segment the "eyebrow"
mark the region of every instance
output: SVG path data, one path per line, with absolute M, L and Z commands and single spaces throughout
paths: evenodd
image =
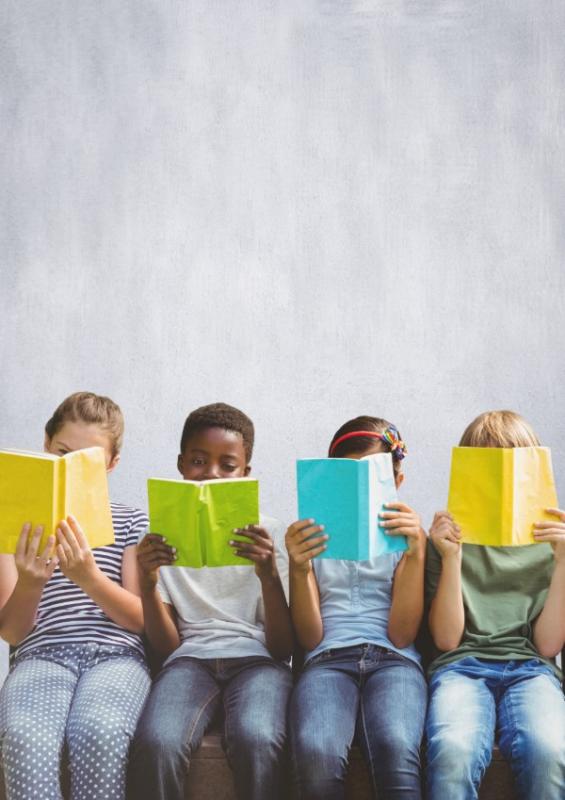
M 209 451 L 199 448 L 190 448 L 188 452 L 191 453 L 200 453 L 206 455 L 210 455 Z M 237 453 L 222 453 L 219 457 L 238 458 Z

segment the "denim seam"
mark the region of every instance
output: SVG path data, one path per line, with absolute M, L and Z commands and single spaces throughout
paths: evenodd
M 192 742 L 192 737 L 195 729 L 200 719 L 210 703 L 219 695 L 220 691 L 214 691 L 208 696 L 202 705 L 194 719 L 186 740 L 187 744 Z

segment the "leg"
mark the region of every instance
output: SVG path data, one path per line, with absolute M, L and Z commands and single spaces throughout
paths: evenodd
M 178 658 L 164 668 L 155 681 L 146 705 L 142 713 L 133 743 L 128 770 L 128 794 L 134 800 L 183 800 L 185 779 L 192 754 L 197 748 L 219 705 L 220 690 L 217 682 L 207 668 L 205 662 L 190 658 Z
M 45 800 L 62 800 L 60 781 L 60 766 L 67 717 L 77 678 L 71 670 L 55 662 L 38 658 L 27 658 L 16 664 L 10 673 L 0 693 L 0 734 L 2 767 L 4 774 L 7 800 L 24 800 L 35 797 Z
M 511 683 L 505 691 L 499 706 L 499 745 L 504 756 L 511 762 L 519 797 L 525 800 L 562 800 L 565 790 L 565 699 L 559 682 L 549 669 L 527 662 L 520 666 L 521 679 Z
M 359 704 L 359 685 L 354 673 L 340 668 L 340 663 L 327 660 L 307 666 L 294 690 L 290 705 L 289 731 L 290 737 L 292 774 L 297 798 L 301 800 L 341 800 L 345 797 L 344 790 L 349 751 L 353 740 Z
M 426 724 L 427 748 L 427 800 L 475 800 L 478 796 L 478 787 L 492 756 L 496 715 L 494 698 L 484 679 L 480 678 L 480 668 L 466 671 L 463 662 L 476 662 L 476 659 L 465 659 L 457 664 L 447 666 L 434 673 L 431 680 L 428 716 Z
M 379 656 L 375 668 L 367 678 L 361 694 L 360 714 L 358 723 L 359 741 L 370 771 L 374 795 L 388 800 L 421 799 L 420 750 L 427 705 L 427 686 L 423 673 L 416 664 L 399 655 L 386 653 Z
M 275 800 L 282 797 L 285 771 L 287 718 L 287 709 L 292 687 L 292 677 L 289 668 L 268 659 L 246 659 L 247 664 L 229 679 L 224 691 L 225 729 L 225 742 L 227 758 L 234 773 L 237 796 L 242 800 L 257 800 L 264 798 Z
M 71 782 L 71 800 L 102 800 L 110 797 L 114 800 L 122 800 L 125 796 L 126 768 L 128 752 L 138 719 L 150 689 L 150 677 L 146 667 L 138 657 L 123 654 L 101 659 L 84 671 L 78 682 L 68 719 L 66 734 Z

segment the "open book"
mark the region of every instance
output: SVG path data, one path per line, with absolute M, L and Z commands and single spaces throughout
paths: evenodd
M 218 479 L 200 482 L 181 480 L 153 479 L 148 479 L 148 491 L 150 530 L 165 537 L 168 544 L 177 548 L 177 559 L 173 566 L 212 567 L 249 564 L 253 563 L 235 555 L 228 541 L 237 539 L 232 530 L 252 524 L 259 524 L 258 480 L 251 478 Z
M 13 554 L 24 522 L 31 522 L 33 526 L 44 525 L 41 547 L 45 545 L 48 536 L 54 533 L 59 522 L 70 514 L 76 518 L 92 548 L 111 544 L 115 541 L 109 499 L 104 450 L 98 446 L 72 452 L 61 457 L 47 453 L 4 450 L 0 452 L 0 552 Z
M 384 504 L 398 500 L 390 453 L 370 455 L 359 460 L 343 458 L 305 459 L 297 462 L 298 513 L 300 519 L 313 518 L 318 525 L 323 524 L 328 535 L 327 549 L 317 557 L 324 558 L 364 561 L 379 555 L 406 550 L 408 546 L 404 536 L 390 536 L 379 524 L 379 514 L 384 510 Z
M 553 519 L 544 509 L 558 506 L 552 467 L 550 450 L 544 447 L 494 448 L 453 447 L 452 454 L 448 509 L 461 529 L 464 543 L 497 546 L 512 546 L 535 544 L 532 527 L 534 522 Z

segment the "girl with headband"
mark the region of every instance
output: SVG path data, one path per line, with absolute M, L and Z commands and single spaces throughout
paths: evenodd
M 409 547 L 406 552 L 386 554 L 364 562 L 314 559 L 325 549 L 328 537 L 312 518 L 295 522 L 287 531 L 286 544 L 289 553 L 291 613 L 299 642 L 306 652 L 305 667 L 292 696 L 290 711 L 291 760 L 294 786 L 298 800 L 337 800 L 344 797 L 348 754 L 356 732 L 370 775 L 374 795 L 383 800 L 421 798 L 420 777 L 420 750 L 427 700 L 426 684 L 414 643 L 423 614 L 423 590 L 426 537 L 417 514 L 404 503 L 389 504 L 380 521 L 390 535 L 406 535 Z M 403 482 L 402 461 L 407 451 L 397 429 L 384 419 L 362 416 L 345 423 L 335 434 L 329 447 L 329 457 L 358 459 L 376 453 L 391 452 L 397 489 Z

